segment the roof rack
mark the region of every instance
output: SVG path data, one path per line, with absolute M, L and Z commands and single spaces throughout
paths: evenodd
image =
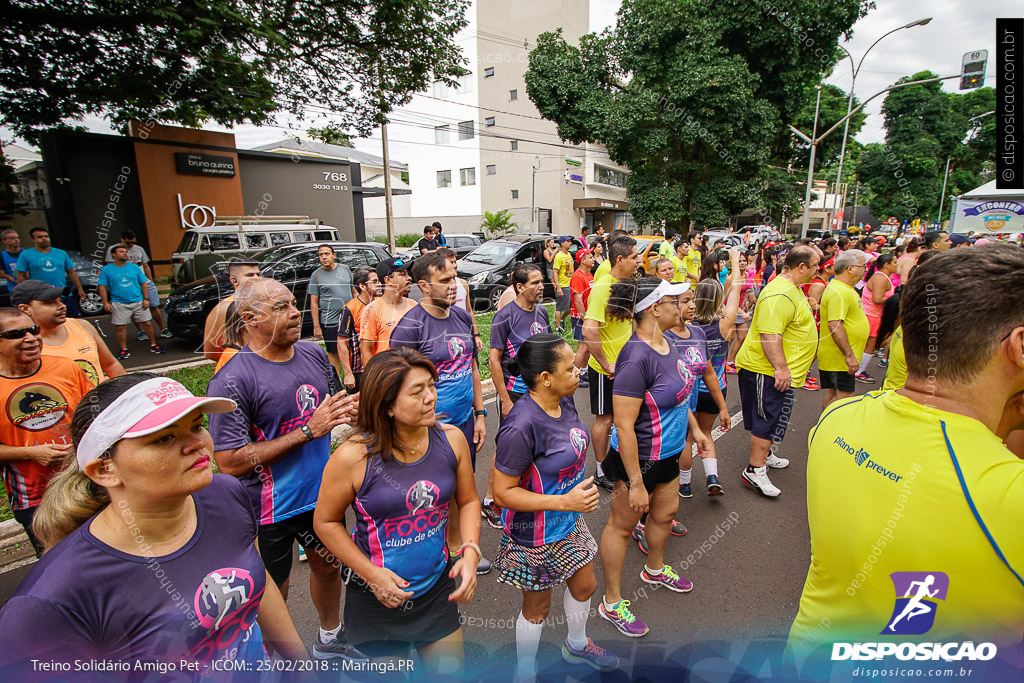
M 216 217 L 215 224 L 260 223 L 286 223 L 305 224 L 310 223 L 319 224 L 319 219 L 296 215 L 290 216 L 256 215 L 230 216 L 223 215 Z

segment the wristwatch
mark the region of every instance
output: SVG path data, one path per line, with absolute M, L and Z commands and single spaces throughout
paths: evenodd
M 303 433 L 310 442 L 314 441 L 315 438 L 310 428 L 306 425 L 302 425 L 300 428 Z
M 475 417 L 482 416 L 480 415 L 487 417 L 488 413 L 486 409 L 487 408 L 480 410 L 476 410 L 474 411 L 474 415 Z

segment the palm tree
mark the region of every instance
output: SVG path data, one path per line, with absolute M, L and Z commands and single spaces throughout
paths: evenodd
M 496 239 L 513 232 L 518 227 L 517 223 L 512 220 L 512 214 L 510 210 L 505 209 L 494 213 L 485 211 L 482 219 L 481 226 L 489 239 Z

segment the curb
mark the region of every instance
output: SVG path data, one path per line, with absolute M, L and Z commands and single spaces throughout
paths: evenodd
M 14 518 L 0 523 L 0 573 L 35 561 L 34 551 L 22 526 Z

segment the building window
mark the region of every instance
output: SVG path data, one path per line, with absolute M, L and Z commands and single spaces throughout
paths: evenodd
M 464 168 L 460 169 L 460 186 L 470 186 L 475 185 L 475 166 L 470 168 Z
M 496 165 L 487 165 L 486 168 L 486 174 L 489 175 L 495 175 L 496 173 Z
M 458 78 L 458 84 L 456 88 L 456 94 L 465 94 L 473 91 L 473 74 L 467 74 Z
M 435 126 L 435 144 L 445 144 L 451 142 L 451 129 L 449 125 Z
M 628 175 L 623 172 L 595 164 L 595 179 L 597 183 L 623 188 L 626 187 Z
M 445 98 L 449 96 L 450 92 L 448 85 L 441 81 L 434 81 L 432 89 L 434 98 Z
M 517 151 L 518 149 L 518 141 L 513 139 L 510 143 L 511 151 Z
M 519 198 L 519 191 L 517 190 L 511 190 L 511 199 L 515 200 Z
M 493 127 L 495 124 L 495 117 L 487 117 L 485 120 L 485 125 L 488 127 Z
M 486 78 L 490 78 L 494 76 L 494 71 L 495 71 L 493 67 L 487 67 L 484 71 L 484 77 Z
M 465 121 L 458 124 L 458 130 L 459 140 L 474 139 L 474 121 Z
M 437 171 L 437 188 L 446 188 L 451 187 L 451 170 L 445 170 L 443 171 Z
M 518 90 L 516 89 L 511 89 L 509 95 L 510 101 L 514 101 L 518 100 Z

